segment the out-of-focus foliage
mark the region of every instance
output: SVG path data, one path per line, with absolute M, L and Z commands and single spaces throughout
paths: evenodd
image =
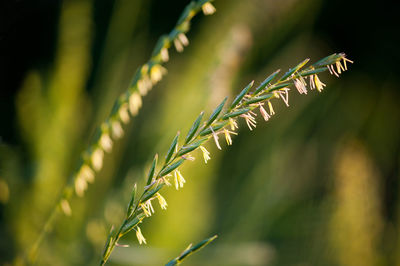
M 198 153 L 197 161 L 185 165 L 182 170 L 188 183 L 182 190 L 167 189 L 163 194 L 169 203 L 167 212 L 156 208 L 156 214 L 140 226 L 149 245 L 138 246 L 134 232 L 121 239 L 129 248 L 117 247 L 110 259 L 112 265 L 159 265 L 175 257 L 188 243 L 218 233 L 219 237 L 212 245 L 187 259 L 189 265 L 400 265 L 400 166 L 400 133 L 399 78 L 397 45 L 399 41 L 394 22 L 389 21 L 395 11 L 381 3 L 363 3 L 364 12 L 360 12 L 357 1 L 284 0 L 218 1 L 214 3 L 218 11 L 211 17 L 197 17 L 188 36 L 191 43 L 182 54 L 171 52 L 167 77 L 145 97 L 141 112 L 126 128 L 125 137 L 114 146 L 112 154 L 106 157 L 104 167 L 85 197 L 71 200 L 72 216 L 59 219 L 41 247 L 37 259 L 38 265 L 77 265 L 98 263 L 110 226 L 121 222 L 134 182 L 142 184 L 155 152 L 163 158 L 177 130 L 186 132 L 201 110 L 208 112 L 226 96 L 233 96 L 253 78 L 257 82 L 277 68 L 286 69 L 308 56 L 313 60 L 334 52 L 345 52 L 356 62 L 338 79 L 327 74 L 320 77 L 329 84 L 322 94 L 303 96 L 291 94 L 290 107 L 276 106 L 277 115 L 267 123 L 261 123 L 250 133 L 244 126 L 232 145 L 220 151 L 208 144 L 212 159 L 205 166 Z M 110 111 L 115 98 L 126 89 L 136 68 L 148 58 L 158 37 L 171 29 L 187 1 L 68 0 L 62 1 L 23 1 L 0 4 L 1 105 L 0 162 L 0 263 L 19 263 L 19 258 L 35 241 L 61 189 L 76 166 L 79 153 L 86 147 L 95 128 Z

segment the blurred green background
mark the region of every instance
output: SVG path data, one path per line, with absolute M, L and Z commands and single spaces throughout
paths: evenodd
M 110 260 L 110 265 L 159 265 L 178 255 L 187 245 L 217 233 L 220 237 L 208 247 L 187 260 L 186 265 L 400 265 L 400 130 L 398 30 L 396 26 L 396 7 L 383 1 L 261 0 L 221 0 L 214 3 L 218 11 L 212 16 L 195 18 L 188 36 L 191 43 L 182 54 L 172 51 L 167 65 L 168 74 L 145 98 L 140 114 L 126 127 L 125 136 L 105 159 L 105 166 L 84 198 L 74 198 L 71 203 L 73 216 L 60 218 L 40 248 L 37 265 L 94 265 L 98 263 L 110 226 L 121 222 L 134 182 L 141 183 L 155 153 L 164 156 L 177 130 L 185 133 L 202 109 L 208 113 L 226 96 L 232 97 L 252 79 L 257 83 L 277 68 L 285 70 L 308 57 L 313 61 L 335 52 L 344 52 L 355 62 L 339 79 L 326 73 L 319 76 L 328 86 L 321 94 L 314 93 L 304 96 L 292 92 L 289 109 L 282 104 L 274 106 L 277 113 L 268 123 L 260 123 L 252 133 L 242 125 L 233 145 L 218 151 L 211 142 L 208 146 L 212 159 L 206 166 L 197 152 L 195 162 L 185 164 L 182 171 L 187 182 L 183 190 L 166 189 L 163 193 L 169 204 L 167 212 L 156 208 L 156 214 L 144 222 L 141 229 L 149 244 L 140 247 L 133 232 L 121 240 L 130 248 L 116 248 Z M 111 0 L 19 1 L 9 0 L 0 2 L 0 264 L 8 265 L 19 262 L 15 259 L 31 246 L 96 127 L 108 114 L 116 97 L 126 89 L 136 68 L 147 60 L 159 36 L 170 31 L 188 1 Z

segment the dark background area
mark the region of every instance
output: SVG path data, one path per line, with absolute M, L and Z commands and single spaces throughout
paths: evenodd
M 371 76 L 376 80 L 394 79 L 399 75 L 397 64 L 400 58 L 396 48 L 400 38 L 397 32 L 396 5 L 387 1 L 378 2 L 374 1 L 365 2 L 361 5 L 356 1 L 337 1 L 333 3 L 329 1 L 323 1 L 314 29 L 315 33 L 327 43 L 332 49 L 345 51 L 353 57 L 359 59 L 356 69 Z M 7 121 L 6 125 L 12 125 L 15 117 L 14 99 L 26 71 L 33 67 L 46 68 L 53 62 L 56 47 L 58 20 L 62 1 L 1 1 L 0 28 L 1 62 L 2 106 L 2 121 Z M 153 40 L 170 29 L 174 24 L 181 11 L 179 7 L 184 6 L 187 1 L 175 1 L 173 5 L 167 2 L 149 3 L 149 27 Z M 104 40 L 107 27 L 112 11 L 113 1 L 106 1 L 96 0 L 94 4 L 95 39 L 93 45 L 93 71 L 95 71 L 98 59 Z M 11 127 L 2 127 L 1 135 L 4 141 L 15 143 L 17 134 L 15 126 Z

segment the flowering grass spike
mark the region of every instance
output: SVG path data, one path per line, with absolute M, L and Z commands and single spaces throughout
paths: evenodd
M 145 243 L 144 239 L 138 226 L 145 218 L 155 213 L 150 201 L 157 198 L 162 208 L 166 206 L 165 198 L 160 198 L 159 191 L 166 185 L 170 185 L 168 179 L 173 171 L 175 189 L 182 188 L 184 183 L 186 182 L 178 168 L 189 158 L 190 154 L 200 149 L 206 164 L 211 155 L 203 145 L 207 141 L 213 137 L 216 147 L 221 151 L 218 135 L 224 133 L 227 145 L 232 145 L 231 135 L 237 135 L 238 121 L 243 118 L 250 131 L 257 127 L 256 112 L 257 108 L 264 120 L 268 121 L 275 113 L 272 101 L 280 99 L 289 107 L 288 99 L 290 87 L 294 85 L 300 94 L 307 94 L 307 85 L 312 90 L 316 88 L 320 93 L 325 85 L 317 75 L 327 70 L 335 76 L 347 69 L 346 61 L 352 63 L 343 53 L 331 55 L 306 68 L 305 66 L 309 59 L 303 61 L 287 72 L 277 82 L 272 82 L 280 71 L 274 72 L 268 77 L 251 93 L 250 89 L 254 86 L 254 82 L 249 83 L 234 100 L 228 109 L 223 111 L 227 98 L 213 111 L 208 120 L 201 124 L 203 112 L 194 122 L 185 139 L 184 143 L 180 145 L 178 140 L 179 132 L 173 140 L 167 153 L 166 159 L 157 174 L 153 176 L 155 164 L 150 170 L 153 181 L 145 187 L 141 196 L 134 202 L 135 208 L 129 213 L 116 234 L 112 232 L 108 237 L 113 240 L 107 242 L 102 262 L 104 264 L 121 237 L 132 229 L 136 230 L 139 243 Z M 332 72 L 333 66 L 337 67 L 337 72 Z M 310 77 L 310 83 L 306 83 L 306 77 Z M 263 106 L 268 105 L 268 112 Z

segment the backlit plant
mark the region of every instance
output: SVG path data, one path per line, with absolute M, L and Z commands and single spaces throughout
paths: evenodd
M 289 91 L 295 89 L 301 94 L 308 94 L 311 90 L 322 91 L 326 85 L 320 79 L 318 75 L 328 70 L 331 74 L 337 76 L 347 69 L 347 63 L 353 63 L 342 53 L 335 53 L 307 67 L 308 59 L 304 60 L 281 76 L 279 70 L 275 71 L 256 87 L 253 80 L 228 104 L 228 97 L 224 98 L 209 116 L 205 117 L 203 112 L 196 118 L 187 134 L 182 139 L 179 131 L 176 135 L 162 161 L 156 153 L 147 175 L 146 186 L 139 188 L 135 183 L 124 219 L 119 227 L 112 228 L 105 245 L 101 260 L 101 266 L 107 262 L 115 247 L 120 246 L 119 240 L 130 231 L 135 231 L 139 244 L 146 244 L 146 240 L 139 226 L 144 220 L 154 214 L 153 202 L 158 202 L 161 208 L 166 210 L 168 205 L 166 200 L 161 194 L 164 187 L 173 186 L 177 190 L 183 188 L 186 181 L 179 169 L 186 161 L 194 161 L 194 152 L 200 150 L 205 163 L 211 159 L 211 155 L 204 145 L 211 139 L 218 149 L 222 150 L 220 138 L 222 135 L 228 145 L 233 145 L 232 137 L 238 134 L 238 129 L 240 125 L 245 123 L 249 130 L 254 130 L 258 123 L 256 118 L 259 114 L 263 120 L 267 121 L 275 115 L 273 106 L 278 100 L 282 100 L 289 107 Z M 75 194 L 82 198 L 90 183 L 94 183 L 96 174 L 103 168 L 104 155 L 111 152 L 115 141 L 124 135 L 123 125 L 129 123 L 131 117 L 136 116 L 142 105 L 142 99 L 154 85 L 158 83 L 168 71 L 162 65 L 169 60 L 169 50 L 172 45 L 179 53 L 190 43 L 186 35 L 190 27 L 190 21 L 201 9 L 205 15 L 212 14 L 216 11 L 210 0 L 198 0 L 190 3 L 184 10 L 173 30 L 167 35 L 161 36 L 157 43 L 149 60 L 137 70 L 128 89 L 116 100 L 110 114 L 98 128 L 92 142 L 87 149 L 83 152 L 76 170 L 72 175 L 57 204 L 46 223 L 40 235 L 30 251 L 30 257 L 32 261 L 40 244 L 54 223 L 57 212 L 61 210 L 66 215 L 72 215 L 72 210 L 68 201 Z M 178 264 L 189 255 L 203 247 L 215 239 L 215 236 L 205 240 L 194 246 L 190 246 L 176 258 L 170 261 L 167 265 L 174 265 Z
M 177 190 L 183 187 L 186 181 L 178 168 L 185 162 L 194 160 L 193 152 L 200 149 L 205 163 L 211 159 L 210 153 L 203 145 L 212 138 L 217 148 L 221 150 L 219 136 L 223 135 L 228 146 L 232 144 L 232 135 L 238 135 L 239 120 L 243 120 L 251 131 L 256 128 L 257 122 L 257 110 L 264 120 L 268 121 L 275 113 L 272 101 L 280 99 L 289 107 L 289 91 L 294 87 L 301 94 L 306 94 L 311 90 L 322 91 L 326 85 L 319 79 L 318 74 L 328 70 L 333 74 L 337 76 L 347 69 L 347 63 L 352 61 L 346 58 L 344 53 L 330 55 L 320 60 L 309 67 L 305 67 L 309 59 L 303 61 L 278 78 L 279 70 L 271 74 L 258 86 L 254 88 L 254 81 L 250 82 L 236 97 L 225 110 L 223 109 L 227 101 L 227 97 L 219 104 L 208 118 L 203 123 L 204 111 L 198 116 L 183 140 L 179 142 L 180 132 L 177 133 L 170 146 L 161 166 L 158 166 L 158 155 L 156 154 L 148 173 L 146 185 L 140 195 L 135 184 L 131 199 L 128 205 L 125 218 L 118 230 L 111 230 L 103 253 L 102 264 L 106 262 L 120 239 L 124 235 L 133 229 L 140 244 L 147 244 L 139 225 L 145 218 L 149 217 L 155 212 L 151 201 L 157 201 L 162 209 L 167 209 L 167 202 L 160 193 L 161 189 L 166 186 L 174 186 Z

